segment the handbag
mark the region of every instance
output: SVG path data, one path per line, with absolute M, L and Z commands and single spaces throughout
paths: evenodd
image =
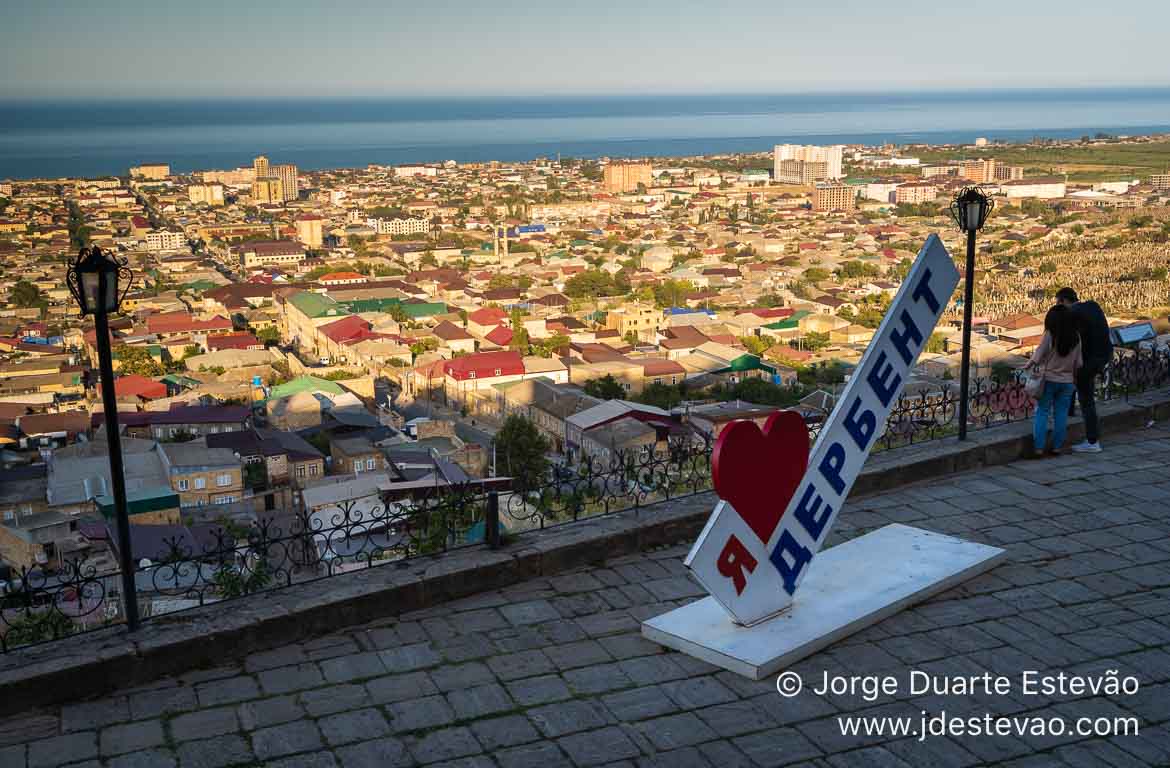
M 1034 399 L 1039 399 L 1042 395 L 1044 391 L 1045 377 L 1047 362 L 1055 352 L 1050 350 L 1049 356 L 1043 364 L 1038 363 L 1030 367 L 1030 371 L 1027 376 L 1024 383 L 1024 389 L 1027 395 Z

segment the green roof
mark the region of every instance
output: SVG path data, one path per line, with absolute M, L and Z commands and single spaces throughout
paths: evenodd
M 335 395 L 342 394 L 345 390 L 335 382 L 311 376 L 304 375 L 285 383 L 271 388 L 268 399 L 272 400 L 279 399 L 301 392 L 313 392 L 320 391 Z
M 447 313 L 447 305 L 442 302 L 421 302 L 423 303 L 404 304 L 400 305 L 402 309 L 408 317 L 413 318 L 425 317 Z
M 127 511 L 129 515 L 176 508 L 180 507 L 180 500 L 178 494 L 168 487 L 164 486 L 127 490 Z M 114 501 L 112 495 L 106 494 L 94 498 L 94 500 L 104 517 L 111 518 L 114 514 Z
M 776 368 L 770 364 L 764 363 L 759 357 L 749 354 L 744 354 L 730 361 L 728 366 L 712 373 L 739 372 L 743 372 L 755 370 L 762 370 L 774 374 L 776 373 Z
M 773 330 L 780 330 L 796 328 L 799 326 L 799 320 L 789 317 L 789 318 L 765 325 L 762 327 Z
M 190 290 L 202 292 L 215 288 L 216 284 L 208 280 L 202 279 L 193 281 L 183 284 L 183 287 Z
M 344 310 L 340 308 L 337 302 L 327 296 L 309 291 L 304 291 L 293 295 L 288 300 L 297 309 L 310 318 L 317 318 L 332 315 L 344 315 Z

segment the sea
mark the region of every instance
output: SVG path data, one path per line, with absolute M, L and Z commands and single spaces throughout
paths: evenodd
M 670 157 L 766 151 L 778 143 L 910 144 L 971 142 L 978 137 L 1011 141 L 1103 135 L 1133 135 L 1170 132 L 1170 88 L 1100 88 L 1068 90 L 990 90 L 947 92 L 559 96 L 498 98 L 100 101 L 38 101 L 0 102 L 0 179 L 125 175 L 130 166 L 148 162 L 168 162 L 176 173 L 247 166 L 257 153 L 307 170 L 434 162 L 519 161 L 559 157 Z

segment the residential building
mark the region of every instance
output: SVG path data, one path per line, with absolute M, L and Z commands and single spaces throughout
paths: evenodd
M 305 247 L 300 242 L 289 240 L 276 240 L 274 241 L 255 241 L 236 246 L 234 250 L 238 255 L 241 268 L 245 270 L 265 266 L 280 266 L 285 267 L 299 264 L 306 259 Z
M 254 203 L 259 204 L 273 204 L 285 202 L 285 194 L 281 179 L 276 177 L 257 177 L 252 185 L 251 196 Z
M 654 307 L 642 305 L 632 305 L 606 312 L 605 328 L 618 331 L 618 336 L 624 339 L 628 333 L 633 333 L 641 340 L 652 340 L 661 326 L 662 318 L 662 312 Z
M 266 156 L 261 155 L 253 159 L 253 169 L 254 179 L 258 179 L 265 178 L 270 176 L 269 167 L 269 162 Z
M 811 186 L 820 181 L 828 181 L 828 163 L 824 161 L 806 161 L 790 159 L 776 161 L 774 168 L 774 179 L 776 183 Z
M 244 491 L 242 461 L 230 448 L 209 448 L 204 440 L 182 443 L 159 444 L 158 451 L 173 490 L 178 493 L 182 507 L 228 504 L 236 503 L 242 499 Z
M 844 177 L 843 168 L 844 145 L 825 146 L 785 144 L 774 146 L 774 177 L 780 178 L 781 172 L 781 163 L 792 160 L 808 163 L 825 163 L 824 180 L 836 180 Z
M 986 159 L 966 160 L 959 161 L 957 175 L 976 184 L 987 184 L 993 182 L 996 178 L 996 161 L 991 158 Z
M 856 209 L 856 187 L 839 184 L 818 184 L 814 189 L 812 196 L 812 202 L 813 210 L 822 212 L 831 211 L 852 211 Z
M 280 180 L 281 201 L 286 202 L 297 200 L 299 196 L 299 186 L 298 171 L 296 166 L 292 164 L 281 164 L 273 167 L 272 171 L 274 176 Z
M 994 181 L 1012 181 L 1019 180 L 1024 178 L 1024 168 L 1021 166 L 1010 166 L 997 163 L 994 170 Z
M 380 449 L 370 439 L 363 437 L 345 437 L 330 440 L 330 449 L 333 474 L 351 474 L 355 475 L 367 472 L 382 471 L 386 469 L 387 463 Z
M 165 230 L 160 230 L 147 233 L 145 239 L 148 250 L 153 251 L 179 250 L 186 247 L 187 243 L 186 237 L 182 232 L 178 232 Z
M 426 234 L 430 232 L 432 222 L 423 218 L 397 218 L 391 219 L 371 218 L 366 221 L 367 225 L 373 228 L 380 235 L 401 235 Z
M 217 183 L 205 183 L 199 184 L 192 184 L 188 189 L 188 197 L 190 202 L 194 204 L 205 204 L 211 206 L 221 206 L 225 204 L 223 184 Z
M 394 174 L 396 178 L 431 177 L 437 176 L 438 172 L 438 168 L 432 166 L 420 165 L 406 165 L 404 166 L 398 166 L 394 168 Z
M 1062 177 L 1036 177 L 1005 182 L 1000 185 L 1001 192 L 1009 199 L 1028 198 L 1050 199 L 1063 198 L 1066 193 L 1066 183 Z
M 174 404 L 168 411 L 144 411 L 119 413 L 119 422 L 125 429 L 125 433 L 131 437 L 148 438 L 165 441 L 177 438 L 194 437 L 226 432 L 242 431 L 248 428 L 251 418 L 250 408 L 243 406 L 193 406 Z M 104 424 L 104 414 L 96 411 L 92 416 L 95 427 Z
M 169 164 L 163 163 L 149 163 L 129 168 L 129 174 L 132 178 L 154 180 L 162 180 L 167 178 L 170 174 L 170 168 Z
M 1155 174 L 1150 175 L 1150 183 L 1155 191 L 1160 192 L 1170 191 L 1170 172 L 1165 173 Z
M 928 182 L 912 182 L 898 185 L 894 193 L 894 201 L 898 204 L 919 204 L 933 201 L 938 197 L 939 189 L 935 184 Z
M 296 218 L 295 223 L 298 241 L 310 248 L 320 248 L 323 244 L 323 228 L 324 218 L 315 214 L 302 214 Z
M 645 188 L 649 188 L 652 184 L 652 165 L 648 162 L 611 162 L 605 166 L 603 178 L 603 188 L 607 191 L 615 193 L 634 192 L 641 185 Z
M 924 179 L 939 176 L 954 176 L 958 174 L 958 165 L 941 164 L 939 165 L 925 165 L 920 168 L 921 175 Z
M 885 182 L 879 181 L 868 183 L 864 186 L 863 196 L 868 200 L 873 200 L 885 203 L 895 202 L 897 188 L 900 186 L 900 182 L 894 181 L 889 181 Z

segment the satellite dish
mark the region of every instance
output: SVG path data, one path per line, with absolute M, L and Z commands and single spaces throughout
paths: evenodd
M 152 560 L 144 558 L 139 561 L 139 569 L 146 569 L 152 567 Z

